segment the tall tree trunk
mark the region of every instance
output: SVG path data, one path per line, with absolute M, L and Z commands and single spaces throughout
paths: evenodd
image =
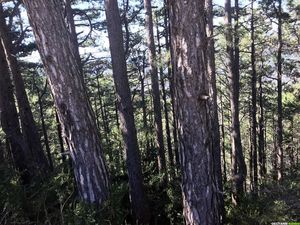
M 36 40 L 37 45 L 46 71 L 48 75 L 50 87 L 53 95 L 59 118 L 65 138 L 66 144 L 70 149 L 70 154 L 72 159 L 76 182 L 80 197 L 87 202 L 92 203 L 101 204 L 108 196 L 108 178 L 107 169 L 102 154 L 102 149 L 96 123 L 96 120 L 87 96 L 86 89 L 83 83 L 81 74 L 76 55 L 76 51 L 73 49 L 72 40 L 66 26 L 63 15 L 62 4 L 60 0 L 23 0 Z
M 253 168 L 253 152 L 252 135 L 252 123 L 251 110 L 251 106 L 249 101 L 249 115 L 250 113 L 249 120 L 249 136 L 248 140 L 249 146 L 249 182 L 250 188 L 249 188 L 252 193 L 253 191 L 253 183 L 254 183 L 253 179 L 254 175 Z
M 153 99 L 154 115 L 154 119 L 156 135 L 156 142 L 158 150 L 158 164 L 159 172 L 162 173 L 166 172 L 166 164 L 164 146 L 163 133 L 162 120 L 161 109 L 160 94 L 159 85 L 158 70 L 156 64 L 156 55 L 154 37 L 153 26 L 152 11 L 151 0 L 144 0 L 144 6 L 146 11 L 145 22 L 146 20 L 147 43 L 149 51 L 149 59 L 151 79 L 152 95 Z
M 277 62 L 277 112 L 278 116 L 277 121 L 277 150 L 276 148 L 277 156 L 277 180 L 281 182 L 283 175 L 283 126 L 282 122 L 283 118 L 282 105 L 282 47 L 283 43 L 282 38 L 282 0 L 278 0 L 278 41 Z
M 266 163 L 265 144 L 265 130 L 266 132 L 265 126 L 264 109 L 263 91 L 262 78 L 264 69 L 264 65 L 263 58 L 261 58 L 261 69 L 262 73 L 259 76 L 259 122 L 258 127 L 259 125 L 259 136 L 258 145 L 259 165 L 259 173 L 261 178 L 264 178 L 266 174 Z
M 293 116 L 291 116 L 290 121 L 291 125 L 290 126 L 291 138 L 290 142 L 291 144 L 289 153 L 290 163 L 291 168 L 293 169 L 295 168 L 295 164 L 294 151 L 295 150 L 294 143 L 294 120 Z
M 179 133 L 181 161 L 183 204 L 183 213 L 187 225 L 218 225 L 219 221 L 218 197 L 214 172 L 213 153 L 212 127 L 209 97 L 210 96 L 209 77 L 207 70 L 207 48 L 205 8 L 204 1 L 192 0 L 187 4 L 183 1 L 172 1 L 170 18 L 171 20 L 172 43 L 174 72 L 174 79 L 176 116 L 179 126 Z
M 5 20 L 3 9 L 0 3 L 0 36 L 2 45 L 5 52 L 7 62 L 12 75 L 15 87 L 16 98 L 17 100 L 20 116 L 22 131 L 24 137 L 31 151 L 32 156 L 31 157 L 37 169 L 40 173 L 40 175 L 45 176 L 50 168 L 43 150 L 40 139 L 31 109 L 31 107 L 27 95 L 23 79 L 19 69 L 18 61 L 17 61 L 9 35 L 9 31 L 7 26 Z
M 273 111 L 272 118 L 272 123 L 273 133 L 272 131 L 273 135 L 273 149 L 272 160 L 273 172 L 272 176 L 273 174 L 273 179 L 276 180 L 277 178 L 277 148 L 278 141 L 277 140 L 277 130 L 275 114 Z
M 32 161 L 30 151 L 26 141 L 23 137 L 20 128 L 18 114 L 14 99 L 12 81 L 11 81 L 4 51 L 2 44 L 0 42 L 0 107 L 1 125 L 9 143 L 15 165 L 16 169 L 20 172 L 23 185 L 24 184 L 29 184 L 32 178 L 36 173 L 36 169 L 32 165 Z
M 264 112 L 263 103 L 263 99 L 262 92 L 263 94 L 262 85 L 262 75 L 260 75 L 259 78 L 259 113 L 260 111 L 259 120 L 259 135 L 258 146 L 259 164 L 259 173 L 261 178 L 263 178 L 265 176 L 266 172 L 264 156 L 264 128 Z
M 167 96 L 165 83 L 165 79 L 162 65 L 160 65 L 159 70 L 160 71 L 161 83 L 162 94 L 164 105 L 165 125 L 166 135 L 167 139 L 168 159 L 170 167 L 169 170 L 170 170 L 172 175 L 174 175 L 174 158 L 173 154 L 171 137 L 169 119 L 169 111 L 167 101 Z M 159 27 L 157 23 L 157 33 L 158 53 L 161 58 L 162 51 L 161 50 L 160 38 Z
M 127 69 L 123 41 L 123 36 L 121 20 L 119 12 L 117 0 L 105 0 L 106 16 L 108 27 L 108 33 L 112 62 L 113 74 L 116 90 L 118 105 L 118 112 L 120 120 L 120 128 L 122 133 L 126 155 L 127 168 L 129 179 L 130 197 L 134 216 L 137 224 L 149 224 L 150 216 L 149 206 L 146 197 L 144 189 L 141 164 L 135 124 L 134 119 L 134 115 L 129 84 L 127 73 Z
M 42 129 L 44 138 L 44 142 L 46 149 L 48 161 L 49 163 L 50 169 L 52 172 L 54 168 L 53 163 L 53 161 L 51 156 L 51 152 L 50 148 L 48 135 L 45 120 L 44 109 L 42 100 L 47 88 L 47 82 L 42 93 L 40 93 L 40 91 L 37 86 L 38 94 L 38 103 L 40 115 L 40 117 L 42 125 Z
M 224 185 L 227 181 L 227 174 L 226 161 L 226 157 L 225 140 L 225 132 L 224 115 L 224 111 L 223 107 L 222 94 L 220 96 L 221 118 L 221 137 L 222 135 L 221 143 L 222 149 L 223 165 L 223 179 Z
M 221 215 L 220 218 L 220 224 L 224 223 L 225 216 L 225 212 L 223 194 L 222 172 L 221 157 L 220 135 L 219 122 L 217 96 L 216 74 L 215 61 L 215 52 L 213 32 L 213 7 L 212 0 L 206 0 L 205 3 L 207 22 L 206 28 L 208 44 L 207 49 L 207 65 L 209 81 L 210 105 L 210 109 L 213 119 L 211 120 L 212 124 L 212 128 L 213 152 L 214 162 L 215 180 L 217 181 L 217 185 L 219 196 L 218 194 L 219 210 Z
M 145 133 L 145 138 L 146 142 L 145 146 L 146 150 L 146 155 L 151 158 L 150 155 L 151 155 L 150 150 L 149 132 L 149 130 L 147 118 L 146 102 L 145 93 L 145 56 L 143 56 L 143 62 L 141 71 L 139 68 L 140 77 L 139 77 L 141 88 L 141 102 L 142 106 L 143 122 L 143 129 Z
M 257 96 L 256 87 L 257 83 L 256 62 L 256 56 L 255 37 L 254 16 L 254 7 L 253 9 L 254 0 L 252 0 L 251 5 L 251 68 L 252 72 L 251 81 L 251 120 L 252 124 L 251 129 L 252 136 L 251 134 L 251 139 L 253 158 L 253 189 L 254 193 L 257 193 L 258 189 L 258 175 L 257 156 L 257 121 L 256 117 L 257 111 L 257 105 L 256 107 Z
M 171 56 L 167 63 L 168 67 L 168 78 L 169 82 L 170 90 L 172 117 L 172 131 L 174 147 L 175 158 L 176 168 L 178 168 L 180 163 L 179 157 L 178 146 L 177 127 L 175 115 L 174 98 L 174 76 L 172 67 L 171 62 Z M 165 32 L 164 32 L 166 51 L 171 55 L 172 53 L 170 44 L 171 40 L 170 30 L 169 13 L 169 4 L 168 0 L 164 0 L 164 22 Z
M 240 78 L 239 69 L 239 44 L 238 27 L 239 9 L 238 2 L 239 1 L 235 0 L 235 18 L 234 35 L 234 39 L 233 37 L 231 4 L 231 0 L 226 0 L 225 5 L 225 18 L 226 28 L 225 32 L 227 45 L 227 59 L 228 75 L 230 99 L 231 117 L 231 138 L 232 158 L 232 162 L 231 171 L 232 175 L 233 187 L 232 200 L 234 204 L 237 204 L 238 198 L 243 192 L 243 184 L 245 180 L 246 172 L 246 167 L 244 159 L 241 141 L 240 129 L 239 114 L 239 76 Z

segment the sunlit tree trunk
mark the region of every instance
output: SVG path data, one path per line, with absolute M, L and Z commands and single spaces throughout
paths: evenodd
M 187 5 L 185 1 L 170 1 L 171 8 L 170 19 L 171 19 L 172 51 L 174 71 L 175 104 L 180 143 L 179 148 L 181 164 L 182 178 L 183 208 L 183 214 L 187 225 L 215 225 L 219 224 L 219 213 L 218 196 L 215 179 L 212 132 L 213 132 L 209 98 L 210 94 L 209 82 L 210 78 L 207 71 L 207 43 L 206 32 L 205 1 L 191 0 Z
M 103 151 L 100 142 L 99 133 L 97 129 L 96 120 L 87 96 L 86 89 L 83 83 L 81 71 L 77 61 L 76 52 L 73 48 L 71 37 L 67 29 L 64 19 L 62 2 L 59 0 L 24 0 L 23 2 L 28 14 L 29 20 L 35 36 L 37 45 L 46 71 L 48 75 L 49 84 L 53 95 L 59 118 L 62 128 L 65 142 L 69 149 L 72 160 L 72 166 L 74 170 L 77 187 L 80 197 L 87 202 L 99 204 L 103 203 L 108 197 L 108 175 L 103 156 Z

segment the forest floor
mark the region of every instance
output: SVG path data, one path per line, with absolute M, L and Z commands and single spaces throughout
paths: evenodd
M 11 174 L 8 170 L 0 168 L 0 225 L 7 225 L 17 224 L 28 225 L 58 225 L 62 224 L 67 225 L 121 225 L 129 214 L 129 206 L 127 181 L 123 181 L 114 185 L 110 201 L 101 209 L 82 204 L 75 195 L 72 180 L 68 174 L 58 173 L 42 185 L 33 186 L 25 188 L 18 184 L 15 174 Z M 247 193 L 238 208 L 233 208 L 231 203 L 229 194 L 226 194 L 226 206 L 227 220 L 226 224 L 231 225 L 235 220 L 237 225 L 269 225 L 273 222 L 300 222 L 300 168 L 292 170 L 286 171 L 286 175 L 281 183 L 277 183 L 272 177 L 265 178 L 266 182 L 260 184 L 260 191 L 258 196 Z M 158 191 L 153 186 L 147 191 L 152 204 L 155 221 L 152 225 L 183 225 L 180 186 L 180 181 L 178 180 L 175 185 L 176 189 L 166 189 L 162 191 Z M 225 188 L 225 193 L 230 193 L 230 190 Z
M 232 224 L 233 219 L 238 219 L 240 225 L 268 225 L 274 222 L 300 222 L 300 173 L 299 169 L 295 169 L 286 174 L 290 174 L 280 183 L 276 183 L 272 178 L 267 179 L 267 183 L 261 184 L 260 191 L 258 196 L 254 196 L 251 194 L 247 194 L 243 200 L 243 201 L 238 209 L 233 209 L 229 206 L 227 210 L 228 216 L 228 224 Z

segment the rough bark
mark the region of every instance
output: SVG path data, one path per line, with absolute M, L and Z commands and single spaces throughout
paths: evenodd
M 120 120 L 120 128 L 122 133 L 126 155 L 127 168 L 129 179 L 130 199 L 133 212 L 135 218 L 136 224 L 149 224 L 150 214 L 149 207 L 144 190 L 142 172 L 141 163 L 136 130 L 134 119 L 133 107 L 132 103 L 129 83 L 127 75 L 127 69 L 123 41 L 123 36 L 121 20 L 119 12 L 117 0 L 105 0 L 105 7 L 108 30 L 108 34 L 110 46 L 110 50 L 112 59 L 113 76 L 116 90 L 118 105 L 118 113 Z
M 45 176 L 50 168 L 43 150 L 40 139 L 31 109 L 31 107 L 26 92 L 24 83 L 15 54 L 13 50 L 12 40 L 10 40 L 9 31 L 5 21 L 2 5 L 0 3 L 0 34 L 1 42 L 5 52 L 7 62 L 12 75 L 13 81 L 15 88 L 16 97 L 19 110 L 22 130 L 23 135 L 31 151 L 31 157 L 37 169 L 40 173 L 40 175 Z
M 212 127 L 209 97 L 209 76 L 207 70 L 207 46 L 205 12 L 205 8 L 204 1 L 192 0 L 187 5 L 185 1 L 171 1 L 171 10 L 170 15 L 171 23 L 172 47 L 173 53 L 175 100 L 176 115 L 178 126 L 180 145 L 180 154 L 182 177 L 183 211 L 186 224 L 191 225 L 215 225 L 219 224 L 219 216 L 216 185 L 214 172 L 213 153 Z
M 228 66 L 227 76 L 229 84 L 230 103 L 231 115 L 231 138 L 232 158 L 232 162 L 231 169 L 233 185 L 232 190 L 233 191 L 232 196 L 233 203 L 237 205 L 238 198 L 243 192 L 243 184 L 245 180 L 246 172 L 246 167 L 244 159 L 243 154 L 240 131 L 239 110 L 239 47 L 238 23 L 239 13 L 239 9 L 238 2 L 239 1 L 235 0 L 235 22 L 234 31 L 232 28 L 231 4 L 231 0 L 226 0 L 225 5 L 225 20 L 226 26 L 225 32 L 227 47 L 227 68 Z M 232 37 L 234 32 L 234 38 Z
M 158 166 L 160 174 L 166 172 L 166 165 L 164 145 L 163 135 L 162 118 L 161 110 L 160 93 L 159 86 L 158 69 L 156 63 L 156 55 L 154 37 L 153 26 L 152 11 L 151 0 L 144 0 L 144 5 L 146 13 L 145 18 L 146 23 L 147 43 L 149 54 L 150 73 L 151 77 L 151 83 L 152 93 L 154 112 L 154 119 L 156 135 L 156 143 L 158 151 Z
M 45 69 L 48 75 L 50 86 L 54 99 L 66 144 L 69 148 L 78 191 L 81 198 L 87 202 L 92 203 L 101 204 L 108 196 L 108 177 L 107 170 L 102 153 L 102 149 L 96 123 L 96 120 L 89 102 L 78 63 L 75 50 L 73 49 L 72 40 L 65 24 L 62 7 L 62 2 L 58 0 L 23 0 L 32 27 Z
M 79 66 L 80 64 L 80 68 L 82 71 L 82 67 L 81 58 L 79 52 L 79 45 L 77 36 L 75 23 L 74 20 L 74 15 L 71 3 L 73 1 L 69 0 L 64 0 L 65 6 L 65 14 L 67 27 L 69 31 L 71 38 L 73 46 L 73 48 L 76 53 L 75 55 L 78 63 Z
M 62 159 L 63 164 L 66 160 L 66 157 L 65 152 L 64 143 L 63 139 L 61 126 L 59 120 L 58 114 L 56 110 L 55 109 L 55 113 L 56 127 L 57 135 L 59 143 L 60 151 Z

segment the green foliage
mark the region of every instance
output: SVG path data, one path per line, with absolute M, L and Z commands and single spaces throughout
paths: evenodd
M 227 220 L 228 224 L 234 224 L 234 220 L 235 221 L 242 225 L 253 225 L 257 224 L 262 225 L 268 225 L 272 222 L 297 222 L 300 218 L 299 214 L 300 206 L 298 199 L 300 198 L 300 175 L 299 170 L 295 170 L 293 175 L 287 176 L 285 180 L 280 184 L 275 181 L 271 179 L 264 183 L 260 185 L 260 191 L 258 196 L 248 193 L 243 197 L 239 206 L 235 207 L 232 205 L 229 198 L 226 199 L 227 204 Z

